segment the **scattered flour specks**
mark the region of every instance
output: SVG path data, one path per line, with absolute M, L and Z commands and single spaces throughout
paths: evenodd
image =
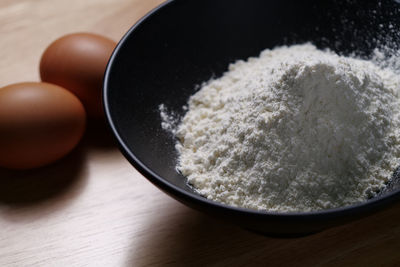
M 177 115 L 172 111 L 168 111 L 168 110 L 164 104 L 160 104 L 162 105 L 159 105 L 159 110 L 162 122 L 161 121 L 161 126 L 164 130 L 173 134 L 175 134 L 177 126 L 179 122 L 179 119 Z

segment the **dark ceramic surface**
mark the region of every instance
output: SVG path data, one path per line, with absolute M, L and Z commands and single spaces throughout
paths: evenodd
M 338 209 L 306 213 L 269 213 L 230 207 L 207 200 L 193 192 L 186 184 L 184 178 L 175 171 L 177 153 L 174 148 L 174 141 L 170 134 L 161 129 L 161 122 L 158 107 L 162 102 L 173 111 L 183 114 L 182 107 L 195 91 L 197 85 L 214 77 L 218 77 L 226 70 L 229 63 L 252 56 L 257 56 L 263 49 L 285 44 L 303 43 L 309 40 L 321 48 L 329 48 L 344 54 L 355 52 L 361 55 L 369 55 L 379 41 L 390 39 L 392 44 L 399 43 L 400 5 L 395 1 L 316 1 L 280 0 L 273 1 L 255 0 L 177 0 L 167 2 L 154 10 L 132 27 L 119 43 L 109 62 L 104 80 L 104 105 L 108 121 L 124 155 L 134 167 L 140 171 L 146 178 L 166 193 L 189 206 L 258 232 L 282 236 L 300 235 L 315 232 L 369 215 L 395 202 L 399 197 L 397 189 L 358 205 Z

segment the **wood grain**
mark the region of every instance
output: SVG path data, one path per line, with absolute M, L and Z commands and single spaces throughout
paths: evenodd
M 400 264 L 400 204 L 371 217 L 311 236 L 293 239 L 279 239 L 266 237 L 248 232 L 228 223 L 219 221 L 192 210 L 171 199 L 153 186 L 129 165 L 116 148 L 110 136 L 104 128 L 89 130 L 81 145 L 70 155 L 52 166 L 29 172 L 0 171 L 0 266 L 205 266 L 339 266 L 394 266 Z M 153 7 L 159 4 L 162 0 L 34 0 L 0 0 L 0 86 L 18 81 L 38 81 L 38 63 L 42 52 L 49 43 L 58 37 L 67 33 L 85 31 L 102 34 L 118 41 L 132 24 Z

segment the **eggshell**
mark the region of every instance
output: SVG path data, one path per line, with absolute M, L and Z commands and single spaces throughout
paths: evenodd
M 27 82 L 9 85 L 0 89 L 0 166 L 15 169 L 28 169 L 43 166 L 59 159 L 67 154 L 77 145 L 84 133 L 86 121 L 86 116 L 84 108 L 82 104 L 78 98 L 70 92 L 59 86 L 46 83 Z
M 40 74 L 42 81 L 57 84 L 73 92 L 82 102 L 89 116 L 95 118 L 102 118 L 103 114 L 102 102 L 101 100 L 103 76 L 109 59 L 116 44 L 114 41 L 99 35 L 88 33 L 77 33 L 64 36 L 51 43 L 42 56 L 40 64 Z

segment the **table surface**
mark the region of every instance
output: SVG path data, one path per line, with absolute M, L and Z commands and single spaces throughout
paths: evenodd
M 167 196 L 152 185 L 125 160 L 116 147 L 110 135 L 104 130 L 97 131 L 90 130 L 78 148 L 71 154 L 56 164 L 34 171 L 16 172 L 0 169 L 0 266 L 92 266 L 227 265 L 294 265 L 298 266 L 335 265 L 352 265 L 367 266 L 400 264 L 400 204 L 380 213 L 353 223 L 302 238 L 290 239 L 269 238 L 246 231 L 228 223 L 222 222 L 190 209 Z M 86 31 L 105 35 L 117 41 L 144 14 L 159 4 L 162 0 L 0 0 L 0 87 L 15 82 L 39 80 L 38 63 L 42 52 L 51 41 L 66 33 Z

